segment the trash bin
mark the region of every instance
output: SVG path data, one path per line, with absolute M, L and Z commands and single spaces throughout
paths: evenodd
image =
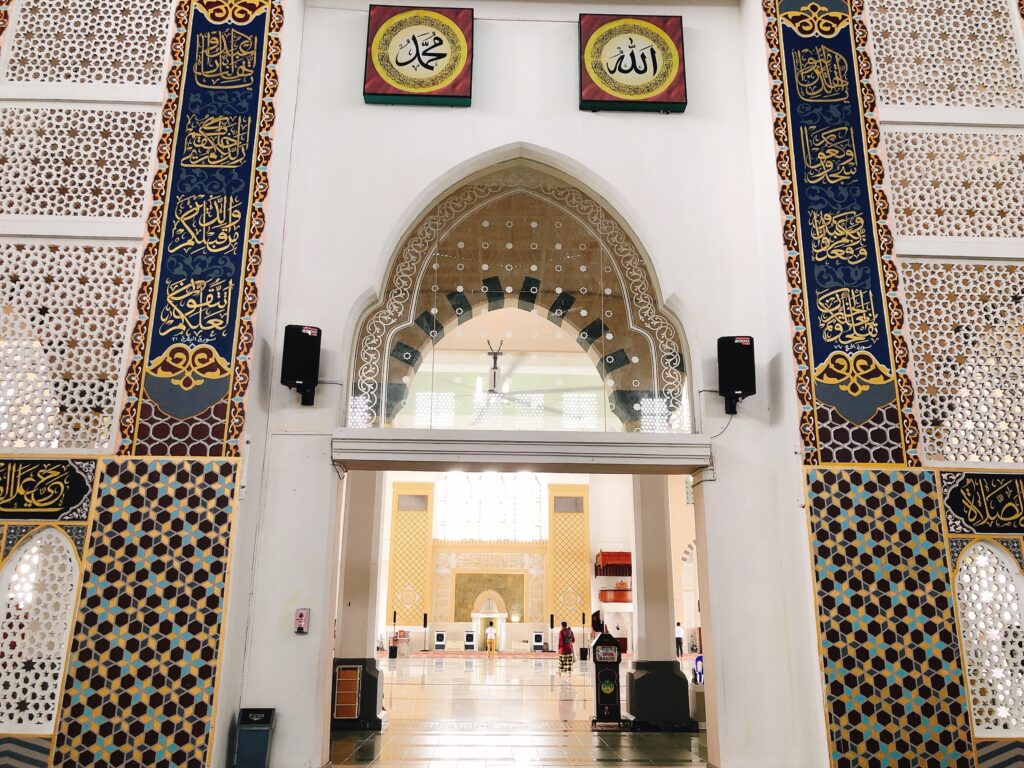
M 275 719 L 275 710 L 271 708 L 243 708 L 239 714 L 234 753 L 234 768 L 269 768 L 270 741 Z

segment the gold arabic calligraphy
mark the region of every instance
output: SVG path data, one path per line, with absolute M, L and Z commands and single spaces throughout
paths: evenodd
M 810 214 L 811 254 L 813 261 L 819 262 L 828 259 L 835 259 L 854 266 L 862 262 L 868 257 L 866 225 L 863 215 L 855 211 L 846 211 L 832 212 L 812 210 Z
M 852 129 L 848 126 L 821 127 L 817 126 L 800 126 L 801 142 L 805 181 L 809 184 L 825 183 L 833 184 L 845 181 L 854 177 L 857 171 L 857 160 Z
M 185 130 L 185 137 L 181 165 L 185 167 L 228 168 L 237 168 L 245 162 L 247 151 L 251 118 L 247 116 L 209 115 L 188 115 Z
M 69 485 L 71 470 L 69 465 L 61 463 L 49 463 L 5 462 L 0 465 L 0 512 L 15 513 L 30 511 L 35 512 L 57 512 L 61 510 Z
M 821 45 L 813 48 L 793 50 L 793 62 L 797 92 L 801 99 L 810 102 L 831 102 L 846 101 L 848 97 L 848 63 L 843 55 L 825 45 Z
M 222 278 L 206 279 L 187 278 L 168 282 L 165 303 L 161 310 L 159 334 L 165 336 L 174 333 L 191 333 L 212 332 L 227 335 L 233 282 Z
M 820 322 L 823 338 L 827 342 L 839 344 L 852 344 L 877 339 L 879 330 L 878 317 L 874 307 L 871 293 L 865 290 L 847 287 L 842 287 L 823 292 L 817 296 L 816 305 L 820 313 Z
M 195 43 L 196 53 L 193 70 L 197 84 L 201 87 L 209 89 L 231 89 L 251 87 L 255 81 L 257 49 L 257 39 L 255 35 L 246 34 L 234 29 L 226 29 L 197 34 Z
M 200 195 L 184 195 L 177 200 L 174 218 L 167 249 L 171 253 L 182 251 L 189 253 L 204 251 L 212 253 L 222 253 L 234 250 L 239 242 L 242 214 L 242 204 L 238 198 L 228 195 Z
M 967 476 L 960 487 L 963 506 L 962 516 L 970 525 L 1024 531 L 1024 477 L 987 477 Z

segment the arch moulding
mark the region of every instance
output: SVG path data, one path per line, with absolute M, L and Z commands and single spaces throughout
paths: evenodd
M 433 345 L 453 329 L 489 311 L 510 307 L 538 314 L 573 334 L 607 384 L 610 404 L 627 431 L 641 431 L 648 413 L 660 414 L 673 430 L 690 431 L 691 410 L 686 378 L 686 343 L 679 322 L 663 303 L 653 271 L 640 245 L 604 202 L 561 173 L 534 160 L 518 159 L 500 164 L 464 179 L 431 203 L 403 237 L 388 268 L 379 299 L 360 317 L 352 350 L 347 426 L 360 428 L 389 426 L 407 399 L 409 383 Z

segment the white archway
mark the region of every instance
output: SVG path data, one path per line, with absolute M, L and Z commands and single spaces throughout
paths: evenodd
M 677 320 L 664 304 L 649 260 L 639 243 L 610 206 L 575 180 L 541 163 L 518 158 L 465 178 L 426 207 L 398 246 L 384 279 L 379 301 L 363 313 L 352 349 L 347 426 L 352 427 L 388 426 L 406 403 L 411 381 L 427 353 L 453 329 L 488 312 L 508 306 L 536 314 L 565 329 L 590 358 L 606 384 L 610 406 L 627 431 L 691 431 L 692 414 L 685 338 Z

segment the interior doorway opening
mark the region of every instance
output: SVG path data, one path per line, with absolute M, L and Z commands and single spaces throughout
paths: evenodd
M 694 678 L 702 648 L 695 556 L 696 531 L 689 475 L 655 476 L 665 495 L 652 499 L 637 490 L 652 479 L 623 474 L 433 470 L 374 472 L 376 496 L 366 522 L 378 530 L 367 617 L 374 650 L 361 660 L 348 657 L 346 613 L 352 596 L 343 583 L 339 595 L 339 633 L 335 667 L 360 663 L 374 667 L 375 700 L 364 695 L 358 707 L 382 706 L 376 726 L 365 710 L 346 708 L 352 688 L 336 681 L 334 731 L 367 726 L 409 728 L 438 723 L 478 727 L 546 727 L 569 723 L 588 728 L 595 713 L 593 668 L 584 651 L 602 630 L 612 636 L 621 647 L 620 696 L 624 712 L 634 704 L 627 695 L 637 666 L 651 661 L 671 666 L 688 682 L 682 709 L 699 722 L 703 715 L 703 681 Z M 659 552 L 637 540 L 638 508 L 645 500 L 665 506 L 659 519 L 650 508 L 638 513 L 666 526 Z M 560 665 L 562 621 L 572 635 L 572 669 Z M 486 630 L 494 628 L 495 653 L 487 653 Z M 353 574 L 352 563 L 341 563 L 342 579 Z M 348 550 L 362 568 L 365 551 Z M 350 519 L 347 530 L 360 524 Z

